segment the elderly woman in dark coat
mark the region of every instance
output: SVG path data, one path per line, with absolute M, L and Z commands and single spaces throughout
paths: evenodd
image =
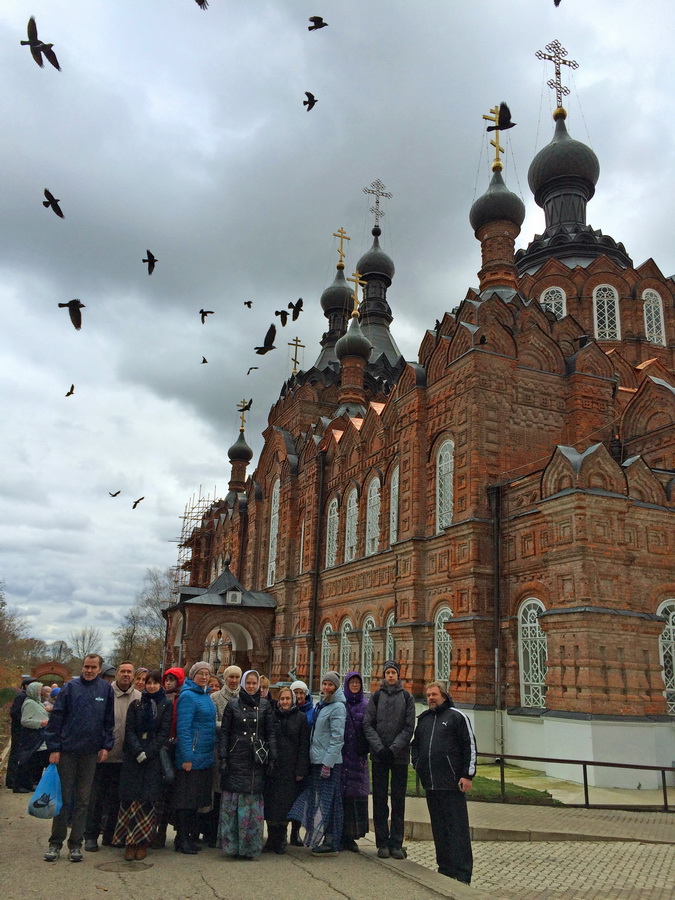
M 14 788 L 14 792 L 25 792 L 20 785 L 25 785 L 27 789 L 33 790 L 41 778 L 43 770 L 48 763 L 48 753 L 44 739 L 44 729 L 48 723 L 48 713 L 42 699 L 42 691 L 43 685 L 38 681 L 34 681 L 26 686 L 26 698 L 21 708 L 21 733 L 17 768 L 19 788 Z
M 221 761 L 222 793 L 219 829 L 219 840 L 225 856 L 249 860 L 258 858 L 262 850 L 263 822 L 263 796 L 264 774 L 272 769 L 276 760 L 276 739 L 271 706 L 268 701 L 260 696 L 259 673 L 253 669 L 243 674 L 239 695 L 228 703 L 222 718 L 219 756 Z M 268 753 L 266 760 L 261 760 L 259 741 Z
M 273 852 L 281 854 L 286 853 L 288 813 L 300 790 L 301 784 L 310 771 L 309 752 L 310 733 L 306 715 L 296 706 L 294 694 L 290 688 L 284 686 L 279 692 L 273 714 L 277 748 L 277 762 L 274 773 L 266 778 L 264 792 L 264 810 L 268 836 L 263 852 Z
M 342 784 L 344 819 L 342 839 L 342 848 L 354 852 L 358 852 L 357 839 L 364 836 L 368 831 L 368 799 L 370 787 L 370 780 L 368 764 L 368 746 L 363 729 L 363 721 L 368 704 L 363 692 L 363 682 L 359 672 L 353 671 L 348 673 L 345 679 L 346 719 L 343 751 Z
M 127 712 L 119 790 L 120 806 L 118 819 L 113 839 L 113 846 L 125 846 L 125 860 L 145 859 L 148 846 L 154 838 L 157 826 L 156 805 L 162 800 L 164 791 L 159 751 L 168 739 L 171 728 L 173 708 L 163 689 L 161 671 L 148 672 L 141 699 L 132 701 Z

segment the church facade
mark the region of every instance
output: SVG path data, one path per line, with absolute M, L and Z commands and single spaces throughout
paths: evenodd
M 378 682 L 385 658 L 399 659 L 405 685 L 418 696 L 429 679 L 447 680 L 455 703 L 471 715 L 482 752 L 671 765 L 675 750 L 675 283 L 650 259 L 636 267 L 621 243 L 586 224 L 586 210 L 600 172 L 594 151 L 568 135 L 565 110 L 556 109 L 554 137 L 529 166 L 529 184 L 546 217 L 546 230 L 516 254 L 514 247 L 524 218 L 524 204 L 504 185 L 498 154 L 489 188 L 473 205 L 469 219 L 483 254 L 478 287 L 423 335 L 416 362 L 403 360 L 394 340 L 388 294 L 396 269 L 381 247 L 379 223 L 373 230 L 373 245 L 356 264 L 364 294 L 357 314 L 341 256 L 335 279 L 320 298 L 328 324 L 315 365 L 288 379 L 269 415 L 263 452 L 248 476 L 252 454 L 242 430 L 230 450 L 231 476 L 228 496 L 209 507 L 184 543 L 190 554 L 178 602 L 167 611 L 167 661 L 188 665 L 205 655 L 213 661 L 256 666 L 275 682 L 301 678 L 317 691 L 322 671 L 360 669 L 367 687 Z M 591 783 L 653 786 L 643 773 L 597 768 L 590 773 Z M 557 764 L 549 773 L 576 779 L 578 771 Z

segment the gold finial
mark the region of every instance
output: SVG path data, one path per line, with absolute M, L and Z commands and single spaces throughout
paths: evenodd
M 504 168 L 500 158 L 500 153 L 505 152 L 499 141 L 500 131 L 498 126 L 499 118 L 499 103 L 489 110 L 491 114 L 483 114 L 482 119 L 493 122 L 495 126 L 494 131 L 494 139 L 490 139 L 490 143 L 495 149 L 495 157 L 492 164 L 492 171 L 500 171 Z
M 237 404 L 237 408 L 240 412 L 240 416 L 241 420 L 240 429 L 243 433 L 245 425 L 245 412 L 250 411 L 252 404 L 252 399 L 247 400 L 243 399 Z
M 566 86 L 562 86 L 561 75 L 561 65 L 569 66 L 573 71 L 579 67 L 578 61 L 572 60 L 566 60 L 564 57 L 568 56 L 568 52 L 557 39 L 545 46 L 546 53 L 540 50 L 535 53 L 536 59 L 552 61 L 555 67 L 555 77 L 547 82 L 548 86 L 556 91 L 556 100 L 557 108 L 554 112 L 553 119 L 565 118 L 566 113 L 562 105 L 562 97 L 569 95 L 570 89 Z
M 355 287 L 353 295 L 354 301 L 354 306 L 352 314 L 352 317 L 358 317 L 358 311 L 360 303 L 358 295 L 358 289 L 359 285 L 366 286 L 368 282 L 362 280 L 359 272 L 354 272 L 351 277 L 349 277 L 345 280 L 354 283 Z
M 301 344 L 299 337 L 296 336 L 292 342 L 288 342 L 288 347 L 294 347 L 295 353 L 292 358 L 293 364 L 293 369 L 292 374 L 296 374 L 298 370 L 297 366 L 299 361 L 297 354 L 299 348 L 305 349 L 305 345 Z
M 343 259 L 346 255 L 343 249 L 343 243 L 346 239 L 348 242 L 351 238 L 346 234 L 345 228 L 341 226 L 337 233 L 333 233 L 333 236 L 339 238 L 340 242 L 340 246 L 338 250 L 339 257 L 339 261 L 338 265 L 344 268 Z
M 385 191 L 385 185 L 378 179 L 371 183 L 370 187 L 366 188 L 363 188 L 363 193 L 372 194 L 376 196 L 375 206 L 370 208 L 370 211 L 375 215 L 376 227 L 379 227 L 379 219 L 386 214 L 380 209 L 380 197 L 391 199 L 393 194 Z

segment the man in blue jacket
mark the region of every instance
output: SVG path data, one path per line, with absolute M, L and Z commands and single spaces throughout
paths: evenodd
M 49 762 L 57 764 L 61 781 L 63 805 L 60 814 L 54 818 L 48 849 L 44 856 L 45 861 L 52 862 L 57 860 L 66 837 L 70 810 L 73 805 L 71 831 L 68 839 L 69 859 L 74 863 L 82 860 L 82 843 L 91 789 L 97 763 L 105 760 L 114 743 L 114 716 L 113 693 L 111 685 L 100 677 L 102 659 L 97 653 L 84 657 L 81 675 L 66 683 L 59 694 L 44 734 L 45 742 L 50 753 Z
M 454 706 L 445 687 L 438 682 L 431 682 L 426 689 L 428 709 L 419 716 L 412 744 L 412 762 L 425 789 L 439 873 L 468 884 L 471 880 L 473 862 L 466 799 L 465 795 L 471 788 L 476 769 L 476 749 L 474 736 L 468 718 Z

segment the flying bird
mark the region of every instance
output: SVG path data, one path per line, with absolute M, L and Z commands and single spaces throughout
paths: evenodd
M 120 493 L 121 491 L 119 490 L 113 493 L 111 492 L 109 492 L 109 494 L 112 498 L 117 497 Z
M 213 312 L 215 311 L 203 310 L 205 309 L 200 309 L 199 314 L 200 312 L 201 320 L 202 324 L 204 324 L 207 316 L 215 313 Z
M 66 303 L 58 303 L 59 308 L 68 308 L 71 321 L 76 330 L 81 330 L 82 320 L 81 309 L 86 307 L 79 299 L 74 299 Z
M 68 397 L 74 394 L 74 384 L 71 384 L 71 386 L 69 390 L 66 394 L 65 397 Z
M 251 410 L 253 399 L 252 401 L 252 398 L 238 409 L 242 412 L 249 411 Z
M 42 68 L 43 64 L 42 56 L 44 55 L 54 68 L 60 71 L 60 66 L 57 58 L 54 52 L 52 43 L 46 44 L 41 41 L 38 37 L 37 27 L 35 19 L 32 15 L 28 21 L 27 30 L 28 41 L 20 41 L 20 44 L 29 46 L 31 54 L 35 62 Z
M 207 364 L 208 362 L 208 360 L 203 355 L 201 364 Z
M 511 122 L 511 113 L 509 108 L 505 102 L 501 102 L 499 108 L 497 125 L 488 126 L 486 130 L 488 132 L 496 130 L 502 131 L 514 127 L 517 123 Z
M 310 92 L 305 92 L 307 100 L 303 101 L 303 105 L 307 106 L 307 111 L 310 111 L 318 101 L 316 99 L 314 95 Z
M 159 260 L 155 257 L 149 249 L 145 252 L 147 253 L 147 258 L 142 260 L 143 263 L 147 263 L 148 267 L 148 275 L 151 275 L 153 272 L 157 261 Z
M 244 301 L 244 305 L 250 309 L 251 307 L 252 309 L 252 301 Z
M 255 352 L 260 355 L 263 355 L 272 350 L 275 349 L 274 342 L 276 335 L 276 328 L 274 324 L 271 324 L 268 330 L 264 340 L 263 346 L 254 348 Z
M 279 311 L 275 311 L 275 316 L 279 316 L 281 320 L 281 326 L 285 328 L 289 315 L 288 311 L 284 310 Z
M 561 0 L 554 0 L 554 6 L 557 7 L 560 5 Z
M 208 7 L 208 0 L 195 0 L 200 9 L 205 11 Z
M 144 498 L 145 497 L 142 497 L 133 502 L 132 510 L 133 509 L 135 509 L 138 505 Z
M 253 366 L 248 368 L 247 375 L 249 375 L 253 370 L 257 370 L 260 368 L 256 366 Z
M 316 30 L 320 29 L 324 27 L 328 27 L 328 23 L 324 22 L 323 18 L 320 16 L 311 16 L 308 20 L 314 24 L 308 27 L 308 31 Z
M 296 321 L 303 307 L 303 299 L 299 298 L 297 302 L 288 304 L 288 309 L 292 310 L 292 320 Z
M 55 214 L 60 218 L 64 218 L 64 215 L 59 205 L 60 200 L 54 197 L 52 193 L 48 189 L 44 189 L 44 193 L 46 200 L 42 201 L 44 207 L 47 208 L 51 207 Z

